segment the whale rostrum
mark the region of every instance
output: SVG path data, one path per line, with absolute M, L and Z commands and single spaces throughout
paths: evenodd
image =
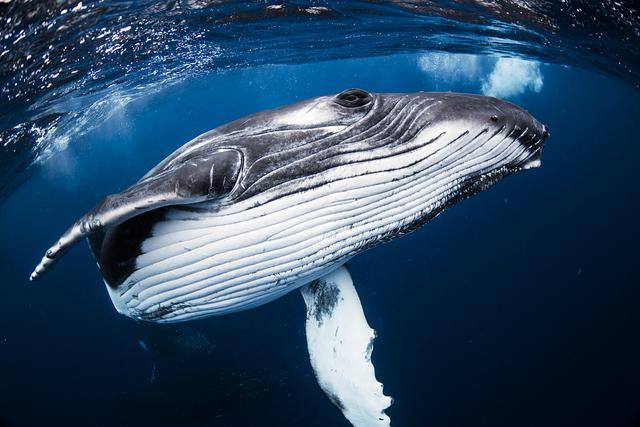
M 391 425 L 384 411 L 391 403 L 375 378 L 371 355 L 374 332 L 367 323 L 345 262 L 359 253 L 418 228 L 450 206 L 482 190 L 511 173 L 539 166 L 542 147 L 549 130 L 519 106 L 490 97 L 453 93 L 369 93 L 359 89 L 349 89 L 337 95 L 322 96 L 287 106 L 253 114 L 200 135 L 175 151 L 125 191 L 109 196 L 75 222 L 49 250 L 30 277 L 37 280 L 74 243 L 87 237 L 116 310 L 127 316 L 147 321 L 176 322 L 245 310 L 268 302 L 301 287 L 307 309 L 307 338 L 312 365 L 322 388 L 355 427 Z

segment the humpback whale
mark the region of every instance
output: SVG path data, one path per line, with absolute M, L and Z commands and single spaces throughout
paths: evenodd
M 336 95 L 323 96 L 247 116 L 198 136 L 169 155 L 131 187 L 107 197 L 77 221 L 50 248 L 32 274 L 31 281 L 39 277 L 74 243 L 87 238 L 116 311 L 135 319 L 158 322 L 176 322 L 240 311 L 264 304 L 298 288 L 306 305 L 306 331 L 309 356 L 320 387 L 355 427 L 390 426 L 390 419 L 384 412 L 393 402 L 376 378 L 371 358 L 375 333 L 367 321 L 346 264 L 354 255 L 416 229 L 449 207 L 515 172 L 537 166 L 548 129 L 519 106 L 490 97 L 453 93 L 371 93 L 358 89 L 348 89 Z

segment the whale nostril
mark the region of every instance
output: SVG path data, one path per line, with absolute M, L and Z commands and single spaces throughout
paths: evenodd
M 550 133 L 549 128 L 545 125 L 543 125 L 543 137 L 546 138 L 550 137 Z
M 496 115 L 492 115 L 490 118 L 490 120 L 496 122 L 498 120 L 498 116 Z

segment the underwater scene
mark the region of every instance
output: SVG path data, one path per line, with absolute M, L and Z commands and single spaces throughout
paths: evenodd
M 337 426 L 581 426 L 640 427 L 640 288 L 638 279 L 640 183 L 640 9 L 636 2 L 619 0 L 281 1 L 172 0 L 156 1 L 0 0 L 0 426 Z

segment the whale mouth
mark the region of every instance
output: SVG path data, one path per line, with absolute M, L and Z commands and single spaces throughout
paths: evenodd
M 550 137 L 550 132 L 548 126 L 539 123 L 534 120 L 535 124 L 533 128 L 533 136 L 528 140 L 521 140 L 527 147 L 530 154 L 518 167 L 519 170 L 523 170 L 539 168 L 542 164 L 541 157 L 543 148 L 547 139 Z
M 541 156 L 543 147 L 547 139 L 551 136 L 549 128 L 547 125 L 542 125 L 541 139 L 534 152 L 524 164 L 522 167 L 523 170 L 530 169 L 538 168 L 542 165 Z
M 541 158 L 541 151 L 539 148 L 520 168 L 524 170 L 538 168 L 542 165 Z

